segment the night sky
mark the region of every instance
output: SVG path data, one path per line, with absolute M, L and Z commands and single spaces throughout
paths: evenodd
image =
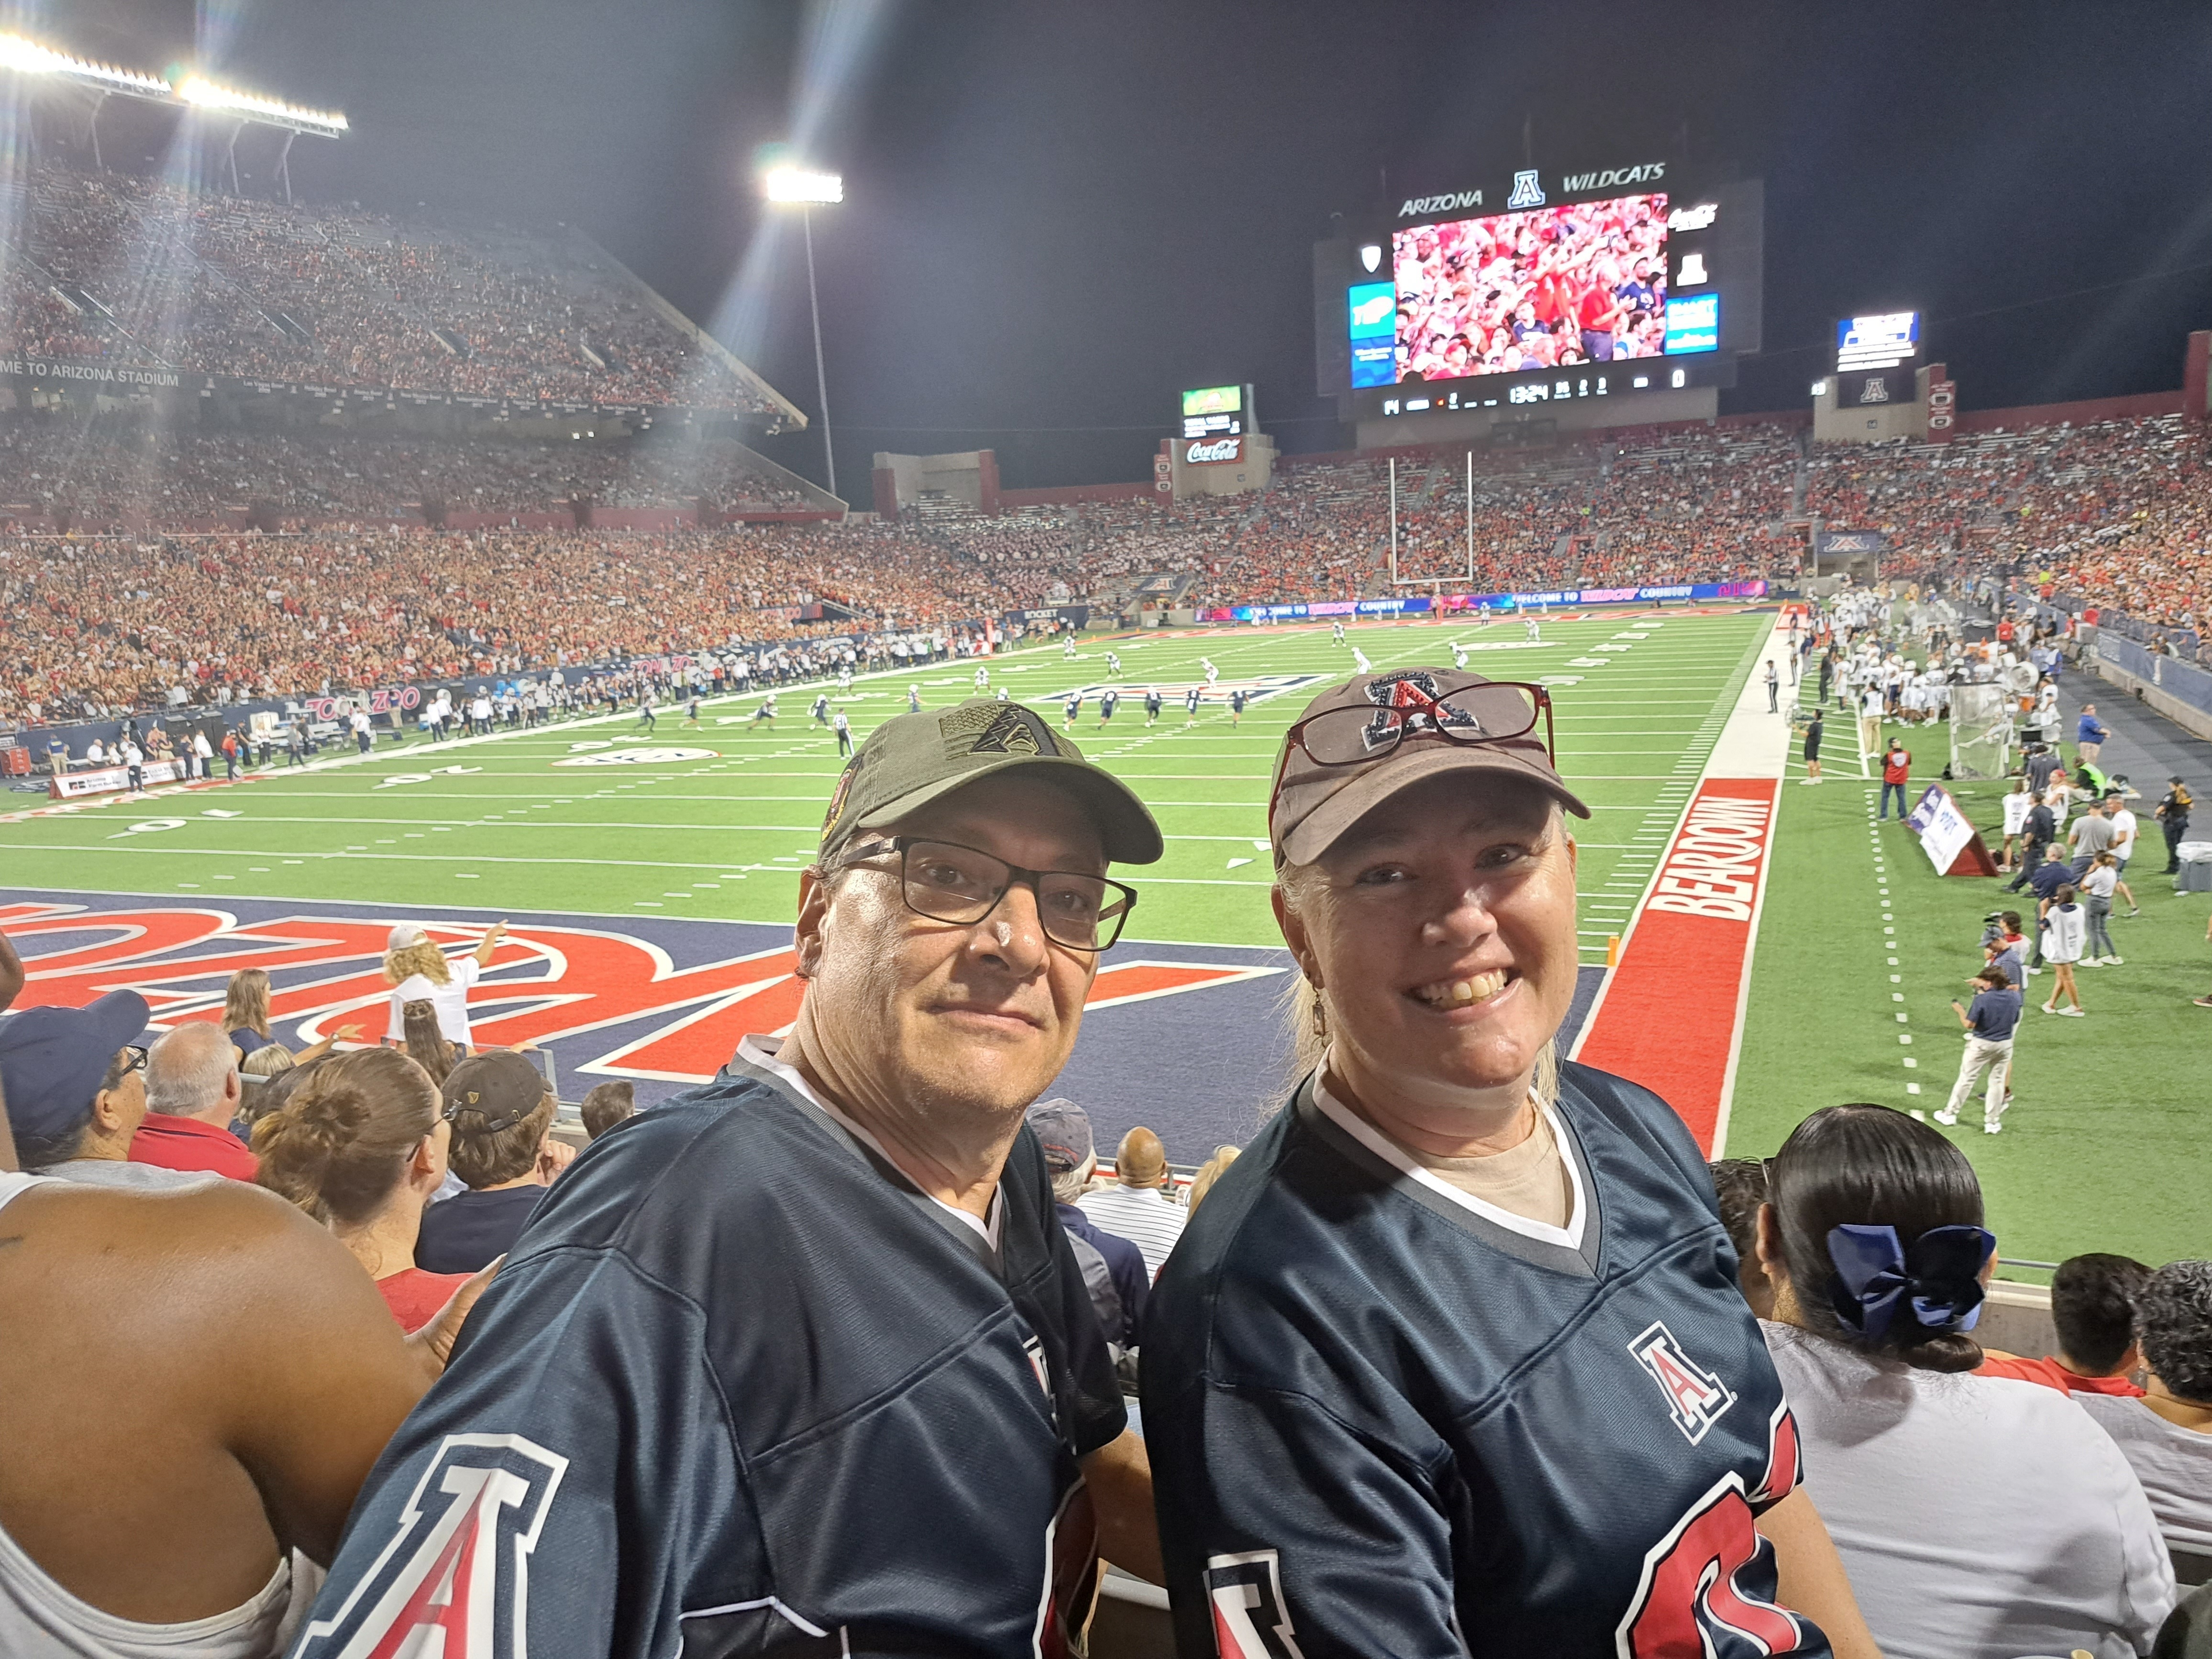
M 1521 165 L 1525 141 L 1545 168 L 1634 162 L 1674 151 L 1766 180 L 1765 353 L 1743 362 L 1726 411 L 1804 407 L 1838 314 L 1918 306 L 1969 410 L 2177 386 L 2185 331 L 2212 325 L 2212 7 L 2118 3 L 1669 3 L 1500 6 L 1427 0 L 1152 0 L 758 3 L 733 0 L 56 0 L 11 9 L 16 27 L 57 44 L 150 69 L 188 59 L 236 84 L 349 114 L 348 139 L 297 142 L 291 172 L 302 195 L 585 229 L 811 412 L 817 405 L 802 258 L 794 225 L 772 223 L 751 185 L 757 148 L 790 138 L 846 178 L 847 202 L 815 217 L 831 408 L 846 494 L 860 496 L 870 453 L 995 447 L 1010 485 L 1139 479 L 1182 386 L 1253 380 L 1261 422 L 1291 452 L 1344 448 L 1351 435 L 1314 389 L 1310 246 L 1342 215 Z M 763 447 L 818 477 L 819 444 L 791 437 Z

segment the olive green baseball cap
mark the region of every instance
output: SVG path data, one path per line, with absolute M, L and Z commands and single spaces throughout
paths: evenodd
M 885 829 L 928 804 L 982 779 L 1021 769 L 1066 790 L 1084 805 L 1096 824 L 1108 860 L 1129 864 L 1155 863 L 1164 850 L 1161 832 L 1147 809 L 1127 785 L 1082 756 L 1073 742 L 1053 731 L 1045 718 L 1018 702 L 975 699 L 944 709 L 908 713 L 889 720 L 870 734 L 840 775 L 823 825 L 817 861 L 826 866 L 858 830 Z

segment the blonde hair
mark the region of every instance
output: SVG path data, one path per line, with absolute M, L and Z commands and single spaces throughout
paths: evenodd
M 416 974 L 440 986 L 449 983 L 452 976 L 447 957 L 433 941 L 424 938 L 386 954 L 383 966 L 383 975 L 388 983 L 396 986 Z
M 295 1068 L 296 1060 L 291 1051 L 281 1043 L 271 1042 L 255 1048 L 241 1060 L 240 1068 L 241 1075 L 259 1079 L 265 1079 Z
M 1239 1155 L 1240 1149 L 1234 1146 L 1224 1145 L 1217 1147 L 1213 1155 L 1200 1166 L 1191 1182 L 1185 1199 L 1186 1211 L 1194 1212 L 1212 1187 Z
M 1289 1086 L 1293 1090 L 1320 1066 L 1330 1045 L 1326 996 L 1301 971 L 1291 977 L 1283 994 L 1280 1012 L 1291 1054 Z M 1539 1053 L 1531 1075 L 1530 1090 L 1533 1097 L 1546 1107 L 1555 1105 L 1559 1095 L 1559 1063 L 1555 1040 L 1547 1040 Z M 1316 866 L 1285 865 L 1279 869 L 1275 884 L 1287 909 L 1299 915 L 1307 896 L 1306 885 Z
M 222 1024 L 225 1032 L 247 1029 L 267 1041 L 274 1041 L 270 1021 L 270 982 L 267 972 L 256 967 L 234 972 L 227 984 Z

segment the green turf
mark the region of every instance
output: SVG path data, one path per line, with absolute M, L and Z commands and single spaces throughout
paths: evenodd
M 1768 1155 L 1809 1110 L 1843 1100 L 1869 1100 L 1931 1114 L 1943 1104 L 1956 1077 L 1962 1042 L 1950 1000 L 1968 1000 L 1984 915 L 2014 908 L 2033 921 L 2030 895 L 2002 895 L 1995 879 L 1939 877 L 1906 829 L 1869 822 L 1878 785 L 1860 781 L 1855 721 L 1840 715 L 1828 721 L 1828 781 L 1815 789 L 1785 784 L 1732 1110 L 1728 1151 L 1739 1156 Z M 2209 896 L 2174 894 L 2155 836 L 2130 875 L 2142 915 L 2111 922 L 2124 967 L 2077 970 L 2087 1018 L 2045 1018 L 2034 1006 L 2051 994 L 2051 974 L 2028 980 L 2030 1003 L 2015 1043 L 2014 1097 L 2000 1136 L 1984 1135 L 1978 1093 L 1950 1133 L 1978 1170 L 2002 1256 L 2050 1262 L 2088 1249 L 2119 1251 L 2155 1263 L 2206 1253 L 2205 1211 L 2194 1183 L 2212 1144 L 2199 1070 L 2212 1018 L 2189 999 L 2212 990 L 2212 953 L 2204 942 Z M 1953 791 L 1995 850 L 2002 785 L 1960 783 Z M 1948 727 L 1905 732 L 1920 780 L 1936 776 L 1948 756 Z M 1888 891 L 1876 875 L 1878 846 Z
M 787 693 L 776 731 L 741 725 L 757 698 L 711 703 L 700 732 L 665 713 L 651 744 L 712 750 L 703 762 L 632 767 L 556 767 L 579 743 L 640 743 L 629 714 L 474 743 L 380 746 L 374 759 L 289 775 L 282 767 L 240 789 L 181 793 L 0 824 L 0 867 L 11 887 L 159 894 L 200 902 L 242 896 L 787 922 L 838 765 L 834 738 L 806 719 L 810 693 Z M 1817 790 L 1785 785 L 1731 1117 L 1729 1151 L 1765 1154 L 1811 1109 L 1855 1097 L 1932 1111 L 1948 1092 L 1960 1052 L 1948 1000 L 1977 964 L 1980 915 L 2000 906 L 1994 882 L 1938 878 L 1906 830 L 1881 828 L 1892 909 L 1883 912 L 1850 720 L 1830 723 L 1831 781 Z M 2112 924 L 2127 965 L 2081 973 L 2088 1019 L 2027 1018 L 2020 1042 L 2016 1103 L 2000 1137 L 1980 1134 L 1977 1104 L 1955 1134 L 1983 1174 L 2004 1255 L 2050 1261 L 2081 1249 L 2123 1249 L 2156 1262 L 2205 1249 L 2191 1172 L 2212 1148 L 2194 1074 L 2212 1019 L 2187 999 L 2212 988 L 2204 896 L 2179 898 L 2138 863 L 2142 919 Z M 1595 813 L 1580 826 L 1582 960 L 1598 963 L 1640 896 L 1767 630 L 1770 615 L 1546 620 L 1543 645 L 1526 648 L 1520 623 L 1364 625 L 1351 635 L 1377 667 L 1449 662 L 1452 639 L 1484 646 L 1469 665 L 1492 676 L 1554 680 L 1563 769 Z M 1140 690 L 1195 679 L 1204 654 L 1231 680 L 1264 674 L 1346 675 L 1352 661 L 1325 627 L 1085 642 L 1073 665 L 1053 647 L 999 659 L 994 675 L 1059 720 L 1055 693 L 1103 679 L 1109 644 L 1123 656 L 1129 696 L 1103 738 L 1089 703 L 1079 738 L 1153 805 L 1169 840 L 1164 860 L 1141 872 L 1133 938 L 1206 944 L 1279 943 L 1267 902 L 1264 805 L 1275 744 L 1315 686 L 1258 702 L 1237 729 L 1220 700 L 1188 727 L 1179 702 L 1145 731 Z M 969 673 L 952 664 L 862 680 L 845 704 L 860 734 L 903 708 L 909 680 L 938 708 L 969 694 Z M 1939 726 L 1911 737 L 1928 775 L 1939 769 L 1948 734 Z M 1997 817 L 1994 787 L 1959 789 L 1978 821 Z
M 775 730 L 744 725 L 757 698 L 710 703 L 700 731 L 665 712 L 648 740 L 629 714 L 467 744 L 380 745 L 373 760 L 295 774 L 279 767 L 240 789 L 173 794 L 0 825 L 10 885 L 216 897 L 225 895 L 787 921 L 839 764 L 833 737 L 806 717 L 812 693 L 786 692 Z M 1528 647 L 1520 623 L 1362 626 L 1352 637 L 1377 667 L 1449 661 L 1452 639 L 1483 647 L 1469 665 L 1496 678 L 1556 678 L 1561 765 L 1595 812 L 1582 835 L 1584 959 L 1602 960 L 1607 934 L 1620 931 L 1713 739 L 1729 687 L 1741 682 L 1765 617 L 1674 616 L 1649 629 L 1628 617 L 1544 623 L 1544 643 Z M 1279 943 L 1267 900 L 1265 800 L 1276 744 L 1319 682 L 1260 702 L 1234 727 L 1224 698 L 1209 700 L 1194 726 L 1175 701 L 1149 732 L 1138 698 L 1147 682 L 1187 683 L 1208 655 L 1229 681 L 1265 674 L 1346 675 L 1353 662 L 1325 627 L 1118 641 L 1128 694 L 1107 732 L 1086 703 L 1078 741 L 1131 782 L 1159 817 L 1169 848 L 1161 864 L 1133 873 L 1143 895 L 1130 931 L 1148 939 L 1254 945 Z M 994 678 L 1059 720 L 1057 693 L 1103 678 L 1106 643 L 1091 639 L 1073 665 L 1050 647 L 998 660 Z M 907 684 L 918 680 L 926 705 L 945 706 L 970 693 L 969 673 L 951 664 L 861 680 L 844 703 L 860 735 L 904 708 Z M 709 759 L 651 766 L 558 767 L 576 744 L 609 741 L 710 750 Z

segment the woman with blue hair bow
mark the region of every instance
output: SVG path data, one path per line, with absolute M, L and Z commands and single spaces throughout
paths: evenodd
M 2103 1659 L 2147 1653 L 2176 1595 L 2171 1562 L 2136 1477 L 2081 1408 L 2047 1388 L 1969 1373 L 1983 1357 L 1973 1336 L 1996 1254 L 1976 1176 L 1963 1153 L 1931 1127 L 1885 1106 L 1850 1103 L 1823 1109 L 1800 1124 L 1770 1164 L 1770 1200 L 1759 1212 L 1758 1254 L 1776 1289 L 1774 1319 L 1762 1326 L 1802 1437 L 1807 1486 L 1842 1557 L 1863 1614 L 1887 1659 L 2007 1659 L 2086 1650 Z

